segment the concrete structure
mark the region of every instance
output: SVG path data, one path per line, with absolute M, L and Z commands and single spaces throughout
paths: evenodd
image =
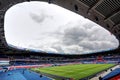
M 5 13 L 9 7 L 10 8 L 12 5 L 16 5 L 15 4 L 27 1 L 43 1 L 51 3 L 56 4 L 70 10 L 83 16 L 91 20 L 100 25 L 109 31 L 114 35 L 116 36 L 116 37 L 119 41 L 120 43 L 120 0 L 0 0 L 0 53 L 7 53 L 5 54 L 14 53 L 26 53 L 26 51 L 19 50 L 14 48 L 9 47 L 6 42 L 4 32 L 4 17 Z M 120 46 L 119 45 L 118 49 L 115 50 L 119 51 Z

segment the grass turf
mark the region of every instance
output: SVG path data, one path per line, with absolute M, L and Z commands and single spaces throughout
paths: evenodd
M 96 73 L 108 68 L 114 66 L 114 64 L 78 64 L 74 65 L 70 65 L 62 66 L 49 67 L 45 68 L 41 68 L 31 69 L 37 72 L 42 72 L 51 74 L 55 75 L 60 76 L 71 78 L 74 78 L 76 80 L 80 80 L 78 79 L 84 78 L 91 75 L 96 74 Z

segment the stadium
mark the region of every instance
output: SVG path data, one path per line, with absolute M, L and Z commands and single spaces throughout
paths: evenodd
M 119 80 L 120 78 L 120 46 L 119 46 L 115 49 L 106 50 L 102 51 L 84 54 L 63 54 L 49 53 L 44 51 L 38 52 L 40 51 L 34 51 L 27 49 L 20 49 L 11 45 L 9 45 L 6 41 L 6 39 L 4 31 L 4 17 L 7 10 L 12 6 L 18 3 L 35 1 L 33 0 L 0 0 L 0 80 Z M 91 0 L 93 1 L 85 0 L 37 0 L 40 1 L 46 2 L 50 4 L 55 4 L 65 8 L 74 12 L 84 17 L 89 19 L 94 22 L 98 24 L 107 30 L 116 37 L 116 38 L 120 43 L 120 1 L 118 0 Z

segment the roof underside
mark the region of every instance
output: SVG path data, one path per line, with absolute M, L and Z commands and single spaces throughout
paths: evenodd
M 109 31 L 116 36 L 116 37 L 119 41 L 120 43 L 120 0 L 36 0 L 39 1 L 45 1 L 51 3 L 56 4 L 70 10 L 83 16 L 91 20 L 100 25 Z M 35 0 L 0 0 L 0 53 L 10 54 L 11 53 L 30 53 L 26 51 L 23 51 L 9 47 L 6 42 L 4 32 L 4 15 L 8 8 L 12 7 L 11 6 L 21 2 L 28 1 L 37 1 Z M 119 50 L 119 47 L 118 48 Z

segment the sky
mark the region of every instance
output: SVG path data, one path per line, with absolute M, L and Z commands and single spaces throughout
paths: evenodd
M 69 54 L 83 54 L 88 53 L 95 52 L 112 49 L 116 48 L 119 44 L 117 39 L 116 39 L 114 35 L 113 35 L 109 32 L 100 26 L 93 22 L 75 13 L 65 9 L 56 5 L 50 4 L 43 2 L 37 2 L 33 1 L 35 2 L 26 2 L 15 5 L 8 10 L 5 15 L 5 24 L 4 22 L 5 28 L 5 36 L 8 44 L 13 45 L 19 48 L 37 51 L 44 51 L 50 53 Z

